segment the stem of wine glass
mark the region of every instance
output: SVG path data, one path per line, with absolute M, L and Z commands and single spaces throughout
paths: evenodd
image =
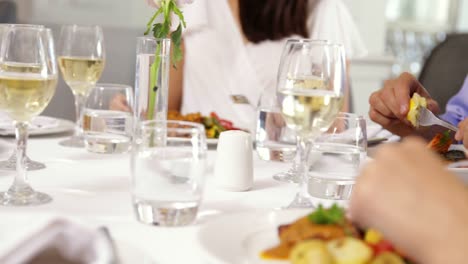
M 84 105 L 84 104 L 86 97 L 78 94 L 76 94 L 74 95 L 75 99 L 75 104 L 76 122 L 74 134 L 75 137 L 81 137 L 82 135 L 82 112 Z
M 300 162 L 298 166 L 299 184 L 298 188 L 299 188 L 295 198 L 293 202 L 287 207 L 291 208 L 309 208 L 314 207 L 309 195 L 308 190 L 308 160 L 310 149 L 312 144 L 311 141 L 301 135 L 297 135 L 297 151 L 300 158 Z
M 32 190 L 27 182 L 26 173 L 27 172 L 25 164 L 26 151 L 28 134 L 28 124 L 25 122 L 17 122 L 15 127 L 16 143 L 16 170 L 17 172 L 14 181 L 13 185 L 9 191 L 16 193 L 23 192 Z

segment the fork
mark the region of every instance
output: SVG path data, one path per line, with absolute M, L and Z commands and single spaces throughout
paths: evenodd
M 422 107 L 419 111 L 418 124 L 420 126 L 428 126 L 437 125 L 445 127 L 453 131 L 457 132 L 458 128 L 447 122 L 440 119 L 434 115 L 431 111 L 426 108 Z

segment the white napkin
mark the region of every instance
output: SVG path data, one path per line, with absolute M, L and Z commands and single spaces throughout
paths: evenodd
M 60 122 L 56 119 L 51 117 L 43 116 L 37 116 L 30 122 L 29 129 L 33 130 L 42 129 L 54 128 L 58 126 Z M 3 112 L 0 112 L 0 128 L 6 130 L 14 130 L 14 126 L 13 121 L 8 115 Z
M 2 228 L 2 240 L 0 243 L 0 263 L 8 264 L 25 263 L 64 263 L 68 261 L 70 263 L 111 263 L 115 260 L 113 244 L 103 232 L 96 229 L 89 228 L 65 219 L 55 218 L 50 217 L 42 218 L 38 217 L 28 221 L 20 220 L 13 225 L 11 222 Z M 42 261 L 31 262 L 33 259 Z M 47 252 L 55 252 L 58 254 L 51 254 Z
M 381 125 L 371 122 L 368 121 L 368 124 L 366 128 L 367 130 L 367 136 L 368 140 L 376 138 L 387 138 L 387 142 L 396 142 L 400 140 L 400 137 L 393 134 L 389 131 L 384 129 Z

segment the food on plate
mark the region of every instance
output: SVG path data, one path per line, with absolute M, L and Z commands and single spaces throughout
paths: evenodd
M 280 242 L 277 246 L 267 249 L 260 253 L 261 258 L 267 260 L 288 260 L 293 264 L 312 264 L 316 263 L 331 264 L 377 264 L 381 263 L 390 264 L 396 264 L 405 263 L 404 257 L 377 231 L 373 229 L 361 230 L 354 225 L 346 218 L 344 209 L 334 204 L 331 208 L 326 208 L 319 206 L 317 210 L 310 214 L 300 218 L 292 223 L 278 227 L 278 234 Z
M 407 119 L 413 126 L 418 127 L 419 125 L 419 121 L 420 110 L 421 108 L 425 108 L 427 107 L 427 103 L 426 98 L 422 97 L 418 93 L 414 93 L 411 99 L 410 98 L 410 103 L 409 110 L 407 115 Z
M 449 132 L 448 130 L 443 133 L 438 134 L 431 140 L 427 146 L 430 149 L 440 154 L 444 154 L 444 153 L 448 152 L 449 149 L 452 143 L 452 140 L 450 136 L 450 130 Z
M 177 111 L 168 111 L 168 120 L 178 120 L 183 121 L 194 122 L 202 124 L 205 126 L 206 134 L 207 138 L 219 138 L 220 133 L 225 131 L 232 130 L 241 130 L 235 127 L 231 121 L 224 119 L 220 118 L 215 112 L 211 112 L 209 116 L 202 116 L 201 113 L 190 113 L 183 115 Z
M 438 134 L 431 140 L 427 146 L 430 149 L 440 154 L 445 160 L 450 162 L 454 162 L 462 160 L 465 160 L 466 158 L 465 152 L 460 150 L 449 150 L 449 149 L 453 142 L 449 130 L 448 130 L 443 133 Z

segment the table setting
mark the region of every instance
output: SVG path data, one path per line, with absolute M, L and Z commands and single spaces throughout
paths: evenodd
M 0 73 L 0 216 L 0 263 L 182 263 L 205 264 L 230 263 L 333 263 L 404 263 L 405 256 L 393 248 L 380 252 L 378 248 L 385 239 L 377 230 L 359 228 L 348 219 L 347 210 L 356 181 L 365 165 L 372 161 L 374 152 L 380 145 L 398 142 L 400 138 L 363 116 L 341 111 L 349 85 L 343 45 L 324 40 L 290 39 L 285 42 L 276 87 L 262 92 L 257 107 L 240 94 L 232 95 L 236 102 L 256 109 L 252 127 L 239 127 L 215 113 L 175 113 L 169 111 L 169 68 L 174 60 L 181 59 L 180 40 L 185 18 L 173 1 L 164 1 L 148 25 L 147 36 L 137 38 L 135 86 L 99 82 L 105 63 L 104 37 L 99 26 L 63 25 L 56 50 L 51 30 L 41 25 L 1 25 Z M 59 73 L 75 95 L 76 122 L 40 115 L 54 95 Z M 467 162 L 457 161 L 446 166 L 468 183 Z M 177 29 L 173 30 L 167 22 L 172 14 L 179 18 Z M 462 145 L 448 144 L 446 151 L 466 152 Z M 301 236 L 301 231 L 313 232 L 314 242 Z M 447 141 L 442 134 L 435 145 Z M 162 24 L 154 20 L 162 15 Z

